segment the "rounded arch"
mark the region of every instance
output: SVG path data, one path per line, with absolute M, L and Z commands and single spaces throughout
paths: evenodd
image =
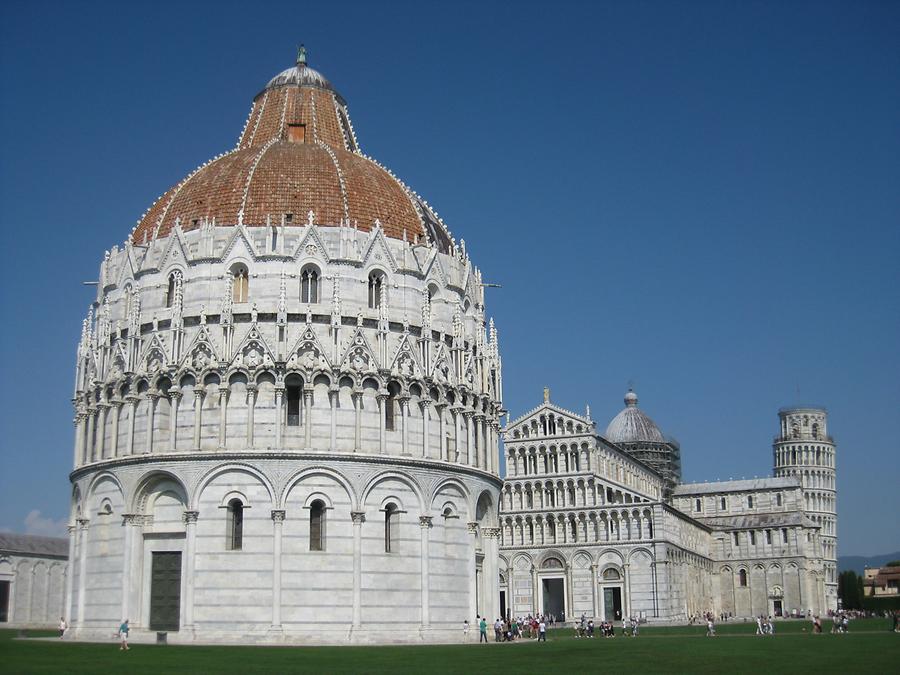
M 483 526 L 495 526 L 498 524 L 499 516 L 497 505 L 491 492 L 485 489 L 479 493 L 472 512 L 476 521 Z
M 190 510 L 198 510 L 200 497 L 208 485 L 217 477 L 222 474 L 230 471 L 243 472 L 254 476 L 266 489 L 268 493 L 271 508 L 276 508 L 275 503 L 275 490 L 269 478 L 263 473 L 251 465 L 244 463 L 226 463 L 212 468 L 200 478 L 192 492 L 190 502 Z
M 562 569 L 564 569 L 567 561 L 566 556 L 558 549 L 553 548 L 545 551 L 536 559 L 536 566 L 540 569 L 554 569 L 554 567 L 547 567 L 548 561 L 557 560 L 560 564 Z
M 352 511 L 359 510 L 359 502 L 357 494 L 349 480 L 343 474 L 330 468 L 322 466 L 314 466 L 302 469 L 291 475 L 286 482 L 280 496 L 277 508 L 283 508 L 287 503 L 292 491 L 303 479 L 313 475 L 322 475 L 330 477 L 342 486 L 345 490 L 350 499 Z
M 436 484 L 432 490 L 428 502 L 433 510 L 439 500 L 446 500 L 447 495 L 442 495 L 441 492 L 446 488 L 452 487 L 459 491 L 462 500 L 468 512 L 472 512 L 470 508 L 471 493 L 462 481 L 454 477 L 447 477 Z M 459 504 L 456 511 L 459 512 Z
M 649 556 L 650 561 L 654 560 L 653 559 L 653 554 L 651 550 L 645 547 L 638 547 L 629 551 L 627 560 L 630 565 L 637 554 Z
M 404 484 L 412 490 L 418 501 L 418 507 L 423 509 L 426 502 L 422 489 L 418 482 L 408 475 L 397 471 L 389 470 L 378 474 L 371 479 L 364 488 L 362 492 L 361 502 L 364 507 L 367 503 L 371 492 L 382 482 L 393 479 Z
M 147 499 L 154 485 L 169 480 L 174 483 L 181 493 L 179 496 L 185 505 L 189 504 L 188 495 L 188 491 L 184 483 L 180 477 L 174 473 L 163 469 L 152 469 L 146 473 L 137 481 L 132 494 L 126 501 L 130 506 L 133 513 L 144 513 Z

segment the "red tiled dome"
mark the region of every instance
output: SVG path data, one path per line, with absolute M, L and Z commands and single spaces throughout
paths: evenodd
M 427 236 L 444 252 L 450 248 L 450 237 L 436 215 L 423 201 L 383 167 L 359 152 L 346 104 L 324 77 L 299 59 L 297 65 L 275 76 L 255 99 L 237 148 L 208 162 L 164 194 L 140 220 L 131 237 L 137 243 L 168 235 L 177 221 L 185 231 L 199 228 L 205 221 L 214 221 L 217 226 L 260 226 L 281 223 L 283 216 L 289 215 L 287 226 L 305 226 L 308 211 L 314 211 L 316 225 L 335 226 L 348 223 L 368 232 L 378 219 L 387 236 L 412 240 Z

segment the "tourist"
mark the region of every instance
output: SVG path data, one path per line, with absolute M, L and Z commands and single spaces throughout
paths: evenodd
M 60 617 L 59 628 L 59 638 L 62 639 L 68 627 L 67 623 L 64 617 Z
M 756 635 L 763 635 L 763 631 L 762 620 L 761 615 L 757 615 L 759 616 L 756 616 L 756 622 L 757 626 Z
M 767 619 L 767 634 L 772 635 L 774 635 L 775 629 L 774 631 L 774 626 L 772 617 L 770 615 Z
M 715 637 L 716 635 L 714 624 L 713 620 L 711 616 L 707 620 L 707 628 L 706 637 Z
M 465 619 L 464 622 L 463 630 L 464 636 L 464 641 L 467 641 L 468 637 L 469 629 L 469 623 L 467 619 Z
M 542 641 L 546 642 L 546 624 L 542 618 L 538 626 L 538 641 Z
M 594 623 L 592 619 L 588 621 L 587 628 L 588 633 L 587 637 L 589 638 L 593 638 L 594 636 Z
M 632 616 L 631 621 L 632 636 L 636 638 L 639 634 L 639 620 Z
M 479 643 L 483 642 L 488 643 L 487 632 L 487 625 L 485 617 L 481 617 L 479 625 L 480 635 L 479 639 Z
M 121 624 L 119 628 L 118 635 L 120 639 L 120 650 L 129 650 L 129 647 L 127 643 L 129 631 L 129 620 L 125 618 L 125 621 Z

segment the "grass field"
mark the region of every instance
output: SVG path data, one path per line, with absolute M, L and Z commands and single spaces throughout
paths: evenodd
M 116 643 L 98 644 L 13 639 L 17 631 L 0 631 L 0 672 L 7 674 L 32 673 L 148 674 L 173 673 L 428 673 L 554 673 L 612 671 L 619 673 L 747 673 L 788 672 L 881 673 L 900 672 L 900 635 L 891 633 L 886 620 L 851 621 L 850 635 L 809 635 L 807 622 L 777 623 L 775 637 L 754 637 L 755 624 L 724 624 L 718 627 L 719 638 L 705 639 L 705 626 L 644 628 L 638 638 L 575 640 L 567 629 L 552 630 L 546 644 L 525 641 L 511 644 L 424 646 L 347 647 L 255 647 L 134 645 L 130 652 L 120 652 Z

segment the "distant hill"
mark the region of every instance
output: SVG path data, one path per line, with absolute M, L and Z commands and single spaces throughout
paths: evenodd
M 861 575 L 866 567 L 880 567 L 889 561 L 900 560 L 900 551 L 897 552 L 867 557 L 861 556 L 838 556 L 838 571 L 844 571 L 851 570 L 856 572 Z

